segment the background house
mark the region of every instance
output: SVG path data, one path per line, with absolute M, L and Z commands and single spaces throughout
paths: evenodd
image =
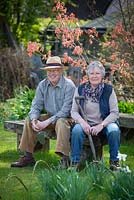
M 132 4 L 134 7 L 134 0 L 127 0 L 129 1 L 123 0 L 112 0 L 108 5 L 106 9 L 105 8 L 105 13 L 103 14 L 99 17 L 97 17 L 91 21 L 85 23 L 81 28 L 82 29 L 86 31 L 86 30 L 91 28 L 96 27 L 98 33 L 102 34 L 106 32 L 109 29 L 114 28 L 117 23 L 117 22 L 121 21 L 127 25 L 127 21 L 125 11 L 125 9 L 127 13 L 130 10 L 128 10 L 131 6 Z

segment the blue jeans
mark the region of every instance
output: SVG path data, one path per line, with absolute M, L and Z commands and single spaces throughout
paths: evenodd
M 120 130 L 117 124 L 115 123 L 111 123 L 101 131 L 101 134 L 104 134 L 106 136 L 108 143 L 109 147 L 110 159 L 112 161 L 118 161 L 119 159 L 117 158 L 120 145 Z M 81 154 L 84 140 L 85 140 L 86 135 L 83 130 L 80 124 L 75 124 L 75 125 L 72 130 L 71 139 L 71 161 L 74 162 L 80 162 Z

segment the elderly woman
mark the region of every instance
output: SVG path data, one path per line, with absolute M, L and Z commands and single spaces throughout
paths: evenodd
M 118 126 L 117 119 L 119 118 L 118 105 L 117 98 L 114 90 L 112 86 L 102 81 L 105 75 L 105 69 L 102 64 L 103 63 L 96 61 L 92 61 L 87 67 L 87 72 L 89 81 L 79 86 L 76 90 L 74 96 L 71 113 L 72 118 L 74 119 L 76 123 L 72 130 L 71 145 L 72 150 L 71 155 L 71 162 L 73 166 L 78 166 L 80 162 L 82 147 L 86 135 L 90 134 L 96 136 L 101 133 L 107 137 L 109 147 L 110 159 L 110 169 L 117 169 L 120 167 L 119 164 L 118 153 L 120 145 L 120 130 Z M 87 120 L 85 121 L 82 117 L 75 99 L 76 96 L 81 96 L 81 95 L 85 97 L 83 103 L 81 99 L 80 102 L 81 105 L 84 110 Z

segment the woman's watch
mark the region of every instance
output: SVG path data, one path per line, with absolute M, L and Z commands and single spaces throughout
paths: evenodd
M 105 127 L 103 121 L 101 124 L 103 127 L 104 128 Z

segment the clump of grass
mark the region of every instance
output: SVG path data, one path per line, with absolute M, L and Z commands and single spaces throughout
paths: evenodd
M 84 177 L 79 173 L 75 171 L 59 170 L 54 169 L 50 170 L 46 169 L 40 173 L 39 178 L 39 179 L 41 183 L 44 194 L 44 198 L 48 200 L 57 200 L 55 199 L 62 200 L 83 200 L 87 199 L 88 196 L 92 189 L 92 188 L 89 181 L 88 183 L 88 178 L 84 176 Z
M 110 171 L 103 162 L 98 162 L 100 163 L 93 163 L 87 164 L 87 165 L 84 171 L 86 178 L 87 176 L 89 180 L 87 181 L 91 183 L 93 188 L 96 189 L 104 190 L 104 183 L 106 179 L 110 176 L 111 176 L 111 169 Z
M 131 200 L 134 199 L 134 190 L 133 192 L 134 184 L 134 172 L 130 173 L 127 173 L 120 171 L 113 172 L 109 169 L 102 163 L 98 163 L 100 164 L 93 164 L 87 165 L 85 169 L 80 172 L 74 171 L 61 170 L 51 169 L 46 169 L 42 171 L 39 175 L 39 181 L 41 184 L 44 198 L 48 200 L 56 200 L 54 199 L 63 200 L 85 200 L 94 198 L 98 198 L 103 199 L 103 197 L 109 199 Z
M 132 173 L 127 173 L 120 171 L 114 174 L 114 178 L 110 178 L 106 183 L 105 188 L 106 193 L 110 196 L 111 199 L 124 200 L 133 200 L 134 198 L 134 171 L 130 172 Z

